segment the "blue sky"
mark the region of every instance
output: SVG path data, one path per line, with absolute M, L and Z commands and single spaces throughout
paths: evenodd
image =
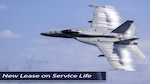
M 132 83 L 141 84 L 149 84 L 149 80 L 150 74 L 149 75 L 150 66 L 150 62 L 149 64 L 150 59 L 149 55 L 150 45 L 149 30 L 150 32 L 149 25 L 150 19 L 149 15 L 150 15 L 149 5 L 150 1 L 146 0 L 142 1 L 130 0 L 114 0 L 116 1 L 110 0 L 0 0 L 0 58 L 1 56 L 0 63 L 0 71 L 6 70 L 11 71 L 11 70 L 28 71 L 107 71 L 108 75 L 108 80 L 105 82 L 101 82 L 104 84 L 134 84 Z M 92 20 L 93 16 L 93 8 L 88 7 L 89 4 L 100 5 L 107 5 L 114 6 L 119 13 L 121 17 L 122 22 L 128 19 L 132 19 L 135 21 L 136 29 L 136 35 L 140 38 L 139 45 L 145 54 L 147 59 L 143 60 L 134 57 L 134 64 L 137 70 L 138 71 L 132 72 L 113 71 L 109 70 L 111 66 L 110 65 L 105 58 L 96 58 L 101 53 L 96 47 L 84 44 L 77 41 L 71 39 L 51 38 L 40 36 L 40 33 L 43 32 L 53 30 L 57 30 L 87 26 L 91 25 L 86 21 Z M 75 84 L 79 82 L 51 82 L 57 84 L 64 84 L 68 83 Z M 94 84 L 98 84 L 100 82 L 89 82 Z M 20 83 L 14 82 L 11 84 L 18 84 Z M 41 82 L 44 83 L 50 83 L 48 82 Z M 32 84 L 35 82 L 31 82 Z M 81 82 L 84 83 L 88 82 Z

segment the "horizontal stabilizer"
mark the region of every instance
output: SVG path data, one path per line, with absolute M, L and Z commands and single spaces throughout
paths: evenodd
M 125 33 L 130 27 L 133 23 L 133 21 L 129 20 L 128 20 L 121 25 L 112 31 L 114 33 Z
M 121 41 L 113 42 L 116 44 L 120 44 L 125 45 L 132 44 L 132 42 L 133 42 L 134 45 L 137 45 L 137 42 L 134 42 L 132 41 L 135 41 L 139 39 L 140 38 L 130 38 L 132 39 L 128 39 Z
M 128 48 L 132 53 L 141 58 L 145 59 L 145 55 L 143 53 L 138 47 L 137 45 L 129 45 Z

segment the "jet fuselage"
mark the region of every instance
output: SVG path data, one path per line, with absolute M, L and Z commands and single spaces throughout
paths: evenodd
M 112 42 L 114 42 L 123 41 L 127 39 L 134 38 L 136 37 L 134 36 L 131 37 L 127 36 L 123 36 L 125 35 L 115 33 L 111 33 L 111 31 L 109 32 L 103 33 L 101 33 L 105 31 L 103 31 L 99 32 L 101 31 L 95 32 L 97 31 L 93 28 L 78 28 L 74 29 L 68 29 L 59 31 L 55 31 L 45 32 L 41 33 L 41 35 L 53 37 L 68 38 L 72 38 L 84 43 L 93 45 L 97 45 L 95 44 L 99 41 Z

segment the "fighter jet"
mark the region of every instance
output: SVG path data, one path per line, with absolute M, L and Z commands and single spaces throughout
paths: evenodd
M 140 38 L 138 38 L 134 35 L 135 27 L 133 22 L 135 21 L 131 20 L 128 20 L 119 26 L 115 28 L 112 28 L 111 23 L 110 25 L 111 19 L 108 18 L 112 17 L 109 15 L 109 10 L 113 10 L 111 8 L 104 6 L 100 6 L 88 5 L 91 7 L 95 8 L 94 15 L 94 17 L 92 21 L 87 21 L 92 24 L 91 25 L 90 27 L 85 27 L 69 29 L 57 31 L 53 31 L 40 33 L 41 35 L 53 37 L 70 38 L 77 40 L 84 43 L 96 46 L 101 52 L 103 54 L 98 56 L 101 57 L 105 57 L 115 70 L 127 70 L 126 66 L 123 60 L 122 59 L 121 54 L 119 51 L 120 47 L 124 49 L 126 49 L 130 51 L 136 55 L 141 58 L 145 58 L 144 54 L 142 52 L 138 47 L 138 41 L 136 41 Z

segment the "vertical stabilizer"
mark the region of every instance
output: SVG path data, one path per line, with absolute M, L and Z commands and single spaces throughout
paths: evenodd
M 132 36 L 134 34 L 135 28 L 132 20 L 128 20 L 112 31 L 114 33 L 118 33 L 131 35 Z

